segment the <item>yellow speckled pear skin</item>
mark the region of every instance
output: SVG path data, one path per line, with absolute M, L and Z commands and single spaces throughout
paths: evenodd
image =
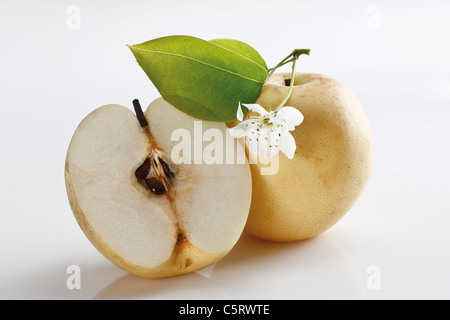
M 250 213 L 245 229 L 247 233 L 259 238 L 274 241 L 291 241 L 305 239 L 318 235 L 331 227 L 347 213 L 361 194 L 369 179 L 373 160 L 373 143 L 371 131 L 366 115 L 360 103 L 353 93 L 343 84 L 334 78 L 320 74 L 298 73 L 295 76 L 293 91 L 286 105 L 299 109 L 305 117 L 303 123 L 291 132 L 296 142 L 297 147 L 294 158 L 290 160 L 280 153 L 278 173 L 271 175 L 261 175 L 260 164 L 251 164 L 253 191 Z M 265 108 L 274 110 L 286 96 L 289 88 L 285 83 L 285 79 L 290 79 L 291 73 L 274 73 L 266 83 L 257 102 Z

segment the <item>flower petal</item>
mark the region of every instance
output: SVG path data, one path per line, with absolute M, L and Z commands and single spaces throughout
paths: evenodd
M 297 126 L 301 124 L 304 118 L 303 114 L 297 109 L 296 108 L 285 106 L 287 107 L 283 107 L 279 110 L 277 112 L 274 118 L 273 118 L 268 122 L 270 122 L 287 126 L 289 131 L 295 130 L 295 126 Z
M 291 134 L 287 131 L 282 135 L 282 138 L 280 142 L 280 151 L 285 154 L 288 159 L 293 159 L 296 148 L 296 145 L 295 140 Z
M 238 106 L 237 113 L 237 120 L 242 121 L 243 121 L 243 112 L 241 106 L 241 104 L 240 101 Z
M 270 159 L 278 155 L 281 136 L 281 127 L 277 128 L 260 126 L 257 127 L 249 131 L 249 133 L 247 136 L 247 146 L 250 152 L 257 155 L 261 158 Z
M 259 113 L 261 115 L 265 115 L 269 113 L 263 108 L 263 107 L 258 104 L 242 104 L 251 111 L 253 111 Z
M 252 129 L 257 127 L 255 120 L 247 120 L 240 123 L 234 127 L 230 128 L 227 129 L 231 136 L 235 138 L 240 138 L 244 136 L 247 136 Z

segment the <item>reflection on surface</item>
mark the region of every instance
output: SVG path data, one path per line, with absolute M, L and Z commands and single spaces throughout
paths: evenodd
M 275 243 L 260 240 L 244 235 L 239 243 L 232 252 L 216 265 L 211 280 L 220 281 L 232 298 L 243 299 L 357 299 L 364 298 L 366 291 L 364 282 L 357 268 L 348 253 L 331 237 L 325 233 L 312 239 L 290 243 Z
M 215 265 L 194 273 L 163 279 L 143 279 L 130 275 L 126 275 L 111 283 L 99 291 L 94 298 L 99 299 L 358 299 L 365 298 L 366 290 L 364 281 L 348 253 L 329 235 L 323 234 L 312 239 L 299 242 L 285 243 L 276 243 L 259 240 L 244 234 L 231 252 Z
M 182 275 L 169 278 L 157 279 L 145 279 L 130 275 L 126 275 L 103 288 L 93 299 L 174 299 L 172 300 L 183 299 L 189 300 L 196 299 L 228 299 L 230 298 L 222 288 L 201 275 L 194 272 L 189 274 Z

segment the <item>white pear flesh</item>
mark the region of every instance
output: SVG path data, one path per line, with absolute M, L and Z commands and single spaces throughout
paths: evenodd
M 253 165 L 250 159 L 253 183 L 253 191 L 251 208 L 245 231 L 256 237 L 273 241 L 295 241 L 313 237 L 327 230 L 343 217 L 355 203 L 362 193 L 369 179 L 373 161 L 373 143 L 371 129 L 365 112 L 359 101 L 349 88 L 339 81 L 327 75 L 297 72 L 292 93 L 285 105 L 297 108 L 304 116 L 303 122 L 292 131 L 297 147 L 293 159 L 288 159 L 284 154 L 280 154 L 278 171 L 272 175 L 261 175 L 261 168 L 265 168 L 261 160 Z M 291 78 L 291 73 L 275 73 L 266 82 L 257 103 L 267 109 L 275 110 L 288 93 L 289 87 L 284 81 Z
M 174 108 L 160 97 L 152 102 L 145 113 L 151 135 L 141 128 L 134 112 L 120 105 L 105 105 L 92 112 L 78 126 L 69 147 L 66 159 L 65 177 L 69 201 L 77 221 L 88 238 L 98 250 L 118 266 L 131 273 L 145 278 L 161 278 L 194 271 L 215 263 L 229 252 L 238 240 L 243 230 L 249 213 L 252 186 L 251 175 L 248 163 L 194 164 L 192 153 L 191 164 L 179 164 L 172 168 L 176 174 L 173 184 L 166 193 L 159 195 L 149 191 L 135 178 L 135 171 L 149 155 L 150 149 L 156 146 L 170 162 L 171 150 L 178 142 L 171 139 L 172 132 L 177 129 L 186 129 L 194 139 L 194 122 L 199 121 Z M 224 123 L 202 121 L 203 132 L 209 128 L 219 130 L 225 139 L 228 134 Z M 232 146 L 236 154 L 245 154 L 245 150 L 237 143 Z M 181 229 L 185 238 L 179 242 L 178 236 Z

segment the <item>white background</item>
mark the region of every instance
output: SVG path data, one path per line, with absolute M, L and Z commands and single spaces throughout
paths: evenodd
M 448 38 L 450 27 L 450 5 L 448 1 L 181 1 L 0 1 L 0 153 L 0 298 L 7 299 L 269 299 L 448 299 L 450 295 L 450 206 L 448 182 L 450 178 L 450 48 Z M 246 42 L 258 50 L 271 68 L 295 48 L 311 48 L 311 56 L 301 56 L 297 71 L 326 73 L 346 83 L 360 99 L 371 123 L 375 145 L 375 161 L 370 182 L 356 204 L 341 221 L 320 236 L 306 241 L 281 244 L 260 241 L 244 235 L 231 253 L 215 265 L 199 272 L 167 279 L 149 280 L 129 275 L 104 258 L 89 242 L 75 221 L 67 200 L 64 182 L 65 153 L 76 126 L 90 112 L 103 104 L 114 103 L 130 106 L 134 97 L 147 104 L 159 95 L 126 46 L 171 34 L 186 34 L 206 39 L 233 38 Z M 81 290 L 68 290 L 66 268 L 75 264 L 81 268 Z M 71 4 L 80 10 L 79 29 L 73 29 Z M 379 272 L 380 288 L 370 286 L 373 270 Z

